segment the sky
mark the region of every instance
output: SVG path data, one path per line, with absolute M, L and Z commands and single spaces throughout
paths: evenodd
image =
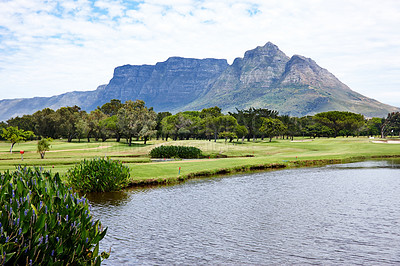
M 337 0 L 333 1 L 319 0 L 144 0 L 138 1 L 116 0 L 0 0 L 0 99 L 25 98 L 40 96 L 51 96 L 71 91 L 95 90 L 100 84 L 107 84 L 112 77 L 114 68 L 125 64 L 138 65 L 161 62 L 172 56 L 227 59 L 230 64 L 237 57 L 243 57 L 245 51 L 261 46 L 269 41 L 275 44 L 288 56 L 296 54 L 311 58 L 355 91 L 385 103 L 400 107 L 400 0 Z

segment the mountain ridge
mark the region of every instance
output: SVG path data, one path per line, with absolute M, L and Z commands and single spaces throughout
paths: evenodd
M 285 114 L 296 116 L 311 115 L 319 112 L 332 110 L 349 111 L 366 115 L 384 117 L 390 112 L 400 111 L 400 109 L 364 96 L 352 90 L 327 70 L 321 67 L 313 59 L 298 55 L 289 57 L 270 41 L 264 45 L 245 52 L 243 57 L 237 57 L 230 66 L 225 59 L 207 58 L 203 59 L 172 57 L 163 62 L 159 62 L 153 65 L 125 65 L 116 67 L 112 78 L 108 84 L 98 86 L 95 91 L 74 91 L 50 97 L 39 97 L 20 99 L 12 99 L 0 100 L 0 121 L 19 115 L 29 114 L 47 107 L 57 109 L 63 106 L 79 105 L 83 110 L 90 111 L 114 98 L 123 101 L 140 99 L 145 101 L 147 106 L 152 107 L 157 111 L 166 111 L 175 112 L 189 110 L 200 110 L 207 107 L 218 106 L 225 112 L 252 107 L 273 109 Z

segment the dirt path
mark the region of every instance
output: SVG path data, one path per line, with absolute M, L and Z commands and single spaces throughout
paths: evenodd
M 400 144 L 400 140 L 379 140 L 377 141 L 371 141 L 374 143 L 381 143 L 396 144 Z
M 62 150 L 58 150 L 46 151 L 49 152 L 60 152 L 75 151 L 93 150 L 98 149 L 102 149 L 112 147 L 110 146 L 100 146 L 98 147 L 91 148 L 81 149 L 72 149 Z

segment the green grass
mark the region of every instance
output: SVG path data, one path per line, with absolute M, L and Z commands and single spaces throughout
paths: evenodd
M 364 137 L 356 138 L 324 138 L 312 140 L 300 138 L 294 139 L 302 142 L 293 142 L 289 140 L 275 139 L 271 143 L 266 141 L 225 143 L 222 139 L 216 142 L 201 140 L 169 141 L 149 141 L 147 146 L 141 142 L 136 142 L 130 147 L 123 141 L 117 143 L 113 141 L 101 142 L 75 142 L 69 143 L 63 140 L 56 140 L 52 142 L 51 151 L 46 153 L 45 159 L 40 159 L 40 155 L 36 152 L 36 141 L 22 143 L 15 145 L 13 154 L 8 153 L 10 144 L 5 142 L 0 142 L 0 171 L 15 169 L 16 165 L 42 166 L 47 169 L 63 174 L 76 163 L 84 159 L 107 156 L 115 160 L 120 160 L 130 167 L 132 181 L 139 181 L 153 179 L 159 180 L 166 179 L 178 179 L 179 166 L 181 167 L 180 176 L 184 177 L 191 174 L 201 172 L 214 172 L 224 169 L 238 168 L 248 166 L 282 163 L 287 164 L 292 161 L 315 160 L 328 160 L 333 159 L 350 160 L 356 158 L 366 158 L 392 156 L 400 158 L 400 144 L 374 143 L 369 139 Z M 210 155 L 211 159 L 167 161 L 163 162 L 151 162 L 148 154 L 151 149 L 160 145 L 175 145 L 192 146 L 200 148 L 206 156 Z M 25 150 L 24 159 L 22 162 L 19 150 Z M 213 159 L 217 156 L 222 157 L 228 156 L 228 158 Z

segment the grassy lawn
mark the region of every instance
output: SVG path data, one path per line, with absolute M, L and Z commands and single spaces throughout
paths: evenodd
M 40 155 L 36 151 L 36 141 L 16 144 L 11 155 L 9 152 L 10 144 L 6 142 L 0 142 L 0 171 L 13 170 L 17 165 L 42 166 L 46 169 L 63 174 L 76 163 L 84 159 L 106 156 L 124 162 L 130 167 L 132 180 L 161 179 L 178 178 L 179 167 L 181 167 L 180 176 L 205 171 L 216 171 L 220 169 L 275 163 L 288 163 L 292 161 L 331 159 L 341 159 L 345 160 L 363 157 L 368 158 L 390 156 L 400 156 L 400 144 L 374 143 L 369 139 L 364 137 L 356 138 L 350 138 L 310 139 L 297 138 L 294 143 L 290 140 L 274 139 L 271 143 L 266 141 L 226 143 L 222 140 L 216 142 L 201 140 L 167 141 L 150 141 L 145 145 L 141 142 L 136 142 L 130 147 L 124 142 L 118 143 L 114 141 L 100 142 L 75 142 L 69 143 L 63 140 L 56 140 L 52 142 L 51 151 L 46 153 L 45 159 L 40 159 Z M 159 145 L 177 145 L 194 146 L 200 148 L 206 156 L 206 159 L 152 162 L 148 156 L 149 151 L 154 147 Z M 20 150 L 24 150 L 23 161 L 21 159 Z M 214 158 L 217 156 L 228 156 L 228 158 Z

